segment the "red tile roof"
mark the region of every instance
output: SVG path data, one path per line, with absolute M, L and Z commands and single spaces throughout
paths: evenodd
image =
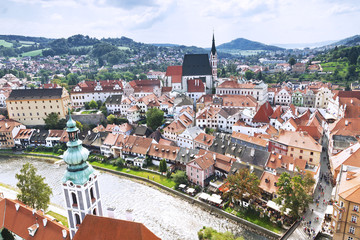
M 182 66 L 168 66 L 165 76 L 171 76 L 171 82 L 174 83 L 181 83 L 182 77 Z
M 11 200 L 3 197 L 0 201 L 0 229 L 5 228 L 9 230 L 24 239 L 39 240 L 45 240 L 49 239 L 54 240 L 70 240 L 68 229 L 66 227 L 55 221 L 53 221 L 48 217 L 43 214 L 41 210 L 33 213 L 33 209 L 27 206 L 21 202 L 17 200 Z M 33 237 L 29 235 L 28 228 L 32 226 L 37 223 L 39 225 Z M 66 231 L 66 238 L 63 237 L 62 229 Z M 46 219 L 46 225 L 45 227 L 42 220 Z M 16 210 L 16 206 L 19 206 L 18 210 Z
M 192 80 L 187 80 L 188 92 L 205 92 L 205 87 L 203 82 L 199 79 L 190 79 Z
M 274 112 L 269 102 L 267 102 L 260 106 L 260 107 L 257 112 L 254 116 L 252 120 L 252 122 L 258 122 L 265 123 L 269 123 L 270 121 L 269 119 L 270 117 L 273 113 Z
M 150 156 L 157 157 L 163 159 L 163 158 L 166 159 L 170 160 L 175 161 L 175 160 L 180 149 L 180 147 L 171 146 L 167 145 L 157 144 L 151 144 L 148 154 Z
M 276 193 L 278 189 L 278 187 L 274 184 L 278 182 L 278 180 L 279 176 L 273 174 L 268 172 L 264 171 L 260 179 L 260 182 L 259 187 L 264 191 L 271 194 Z
M 84 81 L 77 84 L 81 89 L 81 91 L 75 91 L 75 87 L 71 92 L 71 94 L 81 93 L 100 92 L 122 92 L 123 90 L 122 82 L 119 80 L 100 80 L 99 82 L 102 88 L 102 90 L 94 90 L 97 85 L 97 81 Z M 119 89 L 114 89 L 114 88 L 117 84 L 119 87 Z
M 268 143 L 268 141 L 260 138 L 254 137 L 244 134 L 236 132 L 233 132 L 232 135 L 233 138 L 239 139 L 246 142 L 252 143 L 256 145 L 263 146 L 261 147 L 266 147 Z
M 160 240 L 159 238 L 141 223 L 139 223 L 128 221 L 110 218 L 105 217 L 101 217 L 88 214 L 86 215 L 84 220 L 77 231 L 73 240 L 87 240 L 91 239 L 106 240 Z

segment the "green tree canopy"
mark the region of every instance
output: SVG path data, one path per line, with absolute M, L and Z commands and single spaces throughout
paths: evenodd
M 186 175 L 186 172 L 185 171 L 181 171 L 180 170 L 176 171 L 172 176 L 173 181 L 177 184 L 175 185 L 178 186 L 181 184 L 186 184 L 188 183 L 188 179 Z
M 76 127 L 81 131 L 83 131 L 83 126 L 81 122 L 77 121 L 76 122 Z
M 229 185 L 229 190 L 226 195 L 232 200 L 235 200 L 240 201 L 244 198 L 245 194 L 247 193 L 249 199 L 253 199 L 257 198 L 260 194 L 260 191 L 259 186 L 260 182 L 258 178 L 255 174 L 250 172 L 248 168 L 244 168 L 239 170 L 236 174 L 228 176 L 227 181 Z M 241 201 L 241 206 L 242 206 L 242 202 Z
M 245 73 L 245 78 L 248 80 L 250 80 L 254 78 L 254 72 L 250 70 L 247 70 Z
M 289 63 L 291 67 L 296 64 L 296 62 L 295 58 L 291 57 L 288 62 Z
M 111 114 L 107 116 L 107 120 L 109 124 L 113 124 L 115 122 L 116 118 L 113 114 Z
M 20 189 L 20 193 L 16 196 L 19 200 L 35 209 L 42 209 L 46 210 L 50 202 L 50 196 L 52 193 L 52 191 L 48 184 L 47 185 L 44 181 L 45 178 L 41 176 L 36 174 L 36 169 L 31 163 L 25 163 L 19 173 L 20 174 L 16 174 L 16 178 L 18 182 L 16 186 Z
M 159 167 L 159 171 L 162 172 L 166 172 L 167 170 L 167 166 L 165 158 L 164 160 L 163 158 L 160 162 Z
M 309 172 L 305 176 L 297 175 L 291 177 L 289 173 L 283 172 L 280 176 L 277 183 L 278 189 L 277 193 L 278 197 L 274 201 L 278 204 L 282 206 L 281 209 L 282 212 L 286 211 L 287 208 L 290 209 L 290 215 L 296 218 L 298 218 L 303 210 L 307 207 L 312 200 L 311 191 L 315 181 Z
M 90 110 L 91 109 L 97 109 L 98 108 L 98 104 L 95 100 L 91 100 L 89 103 Z
M 162 122 L 164 118 L 164 113 L 163 111 L 156 108 L 150 108 L 146 113 L 146 123 L 148 127 L 155 131 L 158 127 L 162 125 Z
M 59 121 L 59 114 L 54 112 L 53 112 L 49 114 L 48 114 L 46 118 L 44 118 L 45 125 L 47 126 L 44 126 L 48 129 L 56 129 Z
M 222 232 L 218 232 L 212 228 L 210 227 L 205 227 L 198 232 L 198 236 L 199 240 L 244 240 L 244 238 L 242 237 L 238 237 L 236 238 L 231 232 L 227 231 L 223 233 Z

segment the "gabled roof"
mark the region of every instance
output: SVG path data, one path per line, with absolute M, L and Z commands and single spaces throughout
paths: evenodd
M 270 117 L 273 113 L 274 112 L 269 102 L 266 102 L 262 105 L 261 105 L 257 112 L 254 116 L 252 120 L 252 122 L 258 122 L 265 123 L 269 123 L 270 121 L 269 119 Z
M 0 120 L 0 132 L 12 132 L 14 128 L 14 127 L 22 125 L 21 123 L 11 119 L 3 119 L 5 120 Z
M 342 164 L 351 166 L 360 167 L 360 160 L 359 162 L 360 156 L 360 143 L 357 143 L 352 146 L 351 146 L 337 154 L 330 157 L 331 164 L 333 172 L 334 171 L 339 171 Z
M 205 153 L 205 154 L 199 156 L 192 161 L 195 161 L 198 166 L 203 170 L 207 169 L 211 166 L 214 165 L 214 158 L 213 154 L 209 153 Z M 200 155 L 200 152 L 199 153 Z
M 42 211 L 35 211 L 33 214 L 33 209 L 27 206 L 21 202 L 17 200 L 11 200 L 3 197 L 0 201 L 0 229 L 5 228 L 19 236 L 24 239 L 41 240 L 49 239 L 54 240 L 70 240 L 69 232 L 67 228 L 56 221 L 52 221 L 49 217 L 45 216 Z M 34 235 L 30 237 L 28 229 L 30 227 L 36 227 L 35 223 L 38 223 L 38 227 Z M 65 239 L 62 232 L 64 229 L 66 233 Z M 46 222 L 46 226 L 44 226 L 44 219 Z M 16 207 L 16 206 L 18 206 L 18 211 Z
M 290 131 L 280 130 L 278 135 L 275 136 L 271 138 L 271 141 L 277 142 L 283 144 L 287 146 L 292 146 L 298 148 L 299 148 L 320 152 L 322 151 L 322 145 L 317 142 L 306 132 L 294 132 Z
M 189 92 L 204 92 L 205 94 L 205 88 L 204 84 L 201 79 L 189 79 L 191 80 L 187 80 L 188 93 Z
M 260 138 L 254 137 L 241 133 L 237 132 L 233 132 L 232 134 L 232 138 L 234 138 L 247 142 L 264 147 L 266 147 L 268 143 L 269 142 L 265 140 Z
M 166 145 L 156 144 L 151 144 L 148 153 L 149 156 L 157 157 L 161 159 L 167 159 L 172 161 L 176 161 L 175 160 L 180 149 L 180 147 Z
M 208 54 L 185 54 L 183 63 L 182 68 L 182 75 L 185 76 L 197 76 L 208 75 L 212 75 L 212 70 L 210 65 L 209 58 Z
M 275 153 L 271 153 L 270 156 L 269 160 L 267 162 L 266 167 L 273 169 L 282 168 L 284 168 L 290 171 L 295 171 L 297 167 L 299 170 L 305 172 L 306 162 L 308 162 L 304 159 L 295 158 L 285 155 L 281 155 L 277 153 L 273 152 Z
M 171 82 L 174 83 L 181 83 L 182 75 L 182 66 L 168 66 L 166 71 L 166 75 L 164 76 L 171 76 Z
M 273 174 L 268 172 L 264 171 L 262 177 L 261 175 L 259 187 L 264 191 L 268 193 L 272 194 L 277 192 L 278 188 L 278 187 L 274 184 L 278 182 L 279 176 Z
M 106 100 L 105 103 L 111 105 L 120 105 L 122 100 L 122 95 L 113 95 L 109 96 Z
M 356 137 L 360 135 L 360 118 L 342 118 L 329 127 L 331 135 L 354 136 L 355 137 Z
M 104 141 L 103 142 L 104 145 L 108 145 L 111 146 L 115 145 L 116 142 L 119 135 L 120 134 L 117 134 L 109 133 L 106 137 Z
M 194 141 L 207 146 L 211 146 L 212 145 L 215 138 L 214 136 L 204 133 L 200 133 L 194 140 Z
M 177 121 L 174 121 L 170 124 L 164 128 L 164 132 L 168 132 L 177 133 L 179 134 L 183 132 L 186 128 L 180 121 L 176 120 Z
M 20 129 L 20 130 L 16 136 L 15 135 L 14 139 L 30 139 L 30 138 L 32 134 L 35 129 Z
M 77 231 L 73 240 L 87 240 L 91 239 L 112 240 L 116 239 L 121 240 L 161 240 L 159 238 L 141 223 L 139 223 L 111 218 L 103 217 L 87 214 L 85 218 Z

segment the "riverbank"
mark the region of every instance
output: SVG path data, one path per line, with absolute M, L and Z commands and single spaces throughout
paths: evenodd
M 114 174 L 123 176 L 131 179 L 135 179 L 141 182 L 155 186 L 161 189 L 166 191 L 166 192 L 181 198 L 192 204 L 195 204 L 205 210 L 213 214 L 230 219 L 236 222 L 241 225 L 244 229 L 255 232 L 255 233 L 266 237 L 272 239 L 278 239 L 283 236 L 270 230 L 248 221 L 244 219 L 238 217 L 230 213 L 224 211 L 218 208 L 212 206 L 208 204 L 176 190 L 163 185 L 150 179 L 145 178 L 140 176 L 129 174 L 125 172 L 114 170 L 98 166 L 99 165 L 93 165 L 93 167 L 99 170 Z
M 17 158 L 21 157 L 38 159 L 40 160 L 44 160 L 50 163 L 54 163 L 62 158 L 58 157 L 60 156 L 56 156 L 44 154 L 26 153 L 15 153 L 12 151 L 0 151 L 0 156 L 3 156 L 11 158 Z
M 128 169 L 121 169 L 121 172 L 117 167 L 110 164 L 104 164 L 96 162 L 92 162 L 93 167 L 102 171 L 110 173 L 119 176 L 125 177 L 140 183 L 157 188 L 157 190 L 161 190 L 167 194 L 180 198 L 192 204 L 194 204 L 207 211 L 218 216 L 225 218 L 230 219 L 241 225 L 243 228 L 261 235 L 271 239 L 278 239 L 281 235 L 268 229 L 227 212 L 203 202 L 181 192 L 177 191 L 173 188 L 175 184 L 173 181 L 161 175 L 150 172 L 140 171 L 141 172 Z M 8 157 L 18 157 L 33 158 L 51 163 L 58 161 L 59 159 L 52 156 L 48 156 L 41 154 L 33 154 L 29 153 L 21 154 L 13 154 L 8 154 Z M 0 154 L 7 155 L 0 152 Z

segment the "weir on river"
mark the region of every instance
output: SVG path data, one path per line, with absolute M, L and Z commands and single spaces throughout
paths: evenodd
M 204 226 L 211 227 L 219 231 L 230 231 L 238 236 L 242 236 L 247 240 L 257 240 L 266 238 L 244 229 L 228 219 L 215 216 L 188 202 L 148 186 L 126 179 L 106 173 L 100 173 L 99 180 L 101 194 L 105 216 L 107 207 L 115 207 L 115 217 L 121 219 L 126 219 L 126 211 L 131 208 L 134 221 L 142 223 L 159 237 L 165 240 L 184 239 L 194 240 L 198 239 L 197 232 Z M 51 202 L 65 208 L 64 197 L 61 188 L 61 180 L 67 166 L 62 166 L 58 167 L 53 164 L 38 160 L 23 158 L 7 158 L 0 156 L 0 182 L 13 186 L 16 186 L 17 181 L 14 175 L 19 172 L 24 163 L 31 162 L 38 169 L 37 173 L 45 177 L 45 182 L 49 184 L 53 191 L 51 198 Z

